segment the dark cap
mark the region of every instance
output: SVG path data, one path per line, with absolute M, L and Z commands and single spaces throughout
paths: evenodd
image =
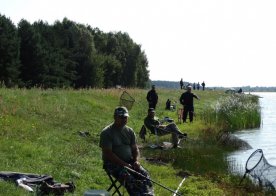
M 118 108 L 117 106 L 114 112 L 114 116 L 120 116 L 129 117 L 129 114 L 127 108 L 123 106 L 119 106 Z
M 155 112 L 154 108 L 150 108 L 149 107 L 148 112 L 152 113 L 156 113 Z

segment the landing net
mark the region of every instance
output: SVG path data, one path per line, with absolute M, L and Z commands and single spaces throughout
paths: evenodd
M 250 175 L 255 182 L 261 186 L 269 190 L 275 190 L 276 186 L 276 166 L 272 166 L 271 163 L 270 165 L 264 156 L 263 151 L 260 149 L 257 150 L 251 154 L 246 163 L 245 169 L 246 169 L 243 179 L 246 175 L 246 174 Z
M 120 99 L 120 103 L 118 103 L 122 106 L 124 106 L 129 110 L 131 110 L 132 107 L 135 101 L 135 100 L 130 94 L 125 91 L 124 91 L 121 96 Z

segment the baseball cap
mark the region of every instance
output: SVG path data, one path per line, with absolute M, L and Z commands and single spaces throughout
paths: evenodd
M 129 117 L 129 114 L 127 108 L 123 106 L 119 106 L 117 107 L 116 107 L 114 112 L 114 116 L 120 116 Z

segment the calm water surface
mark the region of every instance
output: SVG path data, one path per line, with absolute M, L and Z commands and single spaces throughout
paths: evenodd
M 249 157 L 254 151 L 258 149 L 262 149 L 265 157 L 270 165 L 276 166 L 276 93 L 261 92 L 259 93 L 251 93 L 261 96 L 260 100 L 262 120 L 262 124 L 260 128 L 251 130 L 245 130 L 235 133 L 236 136 L 243 140 L 247 141 L 252 147 L 252 149 L 248 150 L 237 151 L 230 154 L 228 158 L 234 162 L 239 168 L 239 172 L 245 172 L 245 166 L 246 162 Z

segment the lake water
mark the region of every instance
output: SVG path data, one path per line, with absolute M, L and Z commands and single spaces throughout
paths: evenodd
M 250 93 L 255 94 L 261 97 L 260 99 L 262 123 L 260 128 L 257 129 L 237 131 L 234 135 L 243 140 L 247 141 L 253 148 L 249 150 L 243 150 L 234 152 L 229 155 L 228 159 L 232 161 L 237 165 L 238 165 L 239 169 L 238 173 L 244 173 L 246 161 L 253 152 L 258 149 L 262 149 L 264 156 L 267 160 L 270 165 L 276 166 L 276 93 L 266 92 L 262 92 L 258 93 Z

